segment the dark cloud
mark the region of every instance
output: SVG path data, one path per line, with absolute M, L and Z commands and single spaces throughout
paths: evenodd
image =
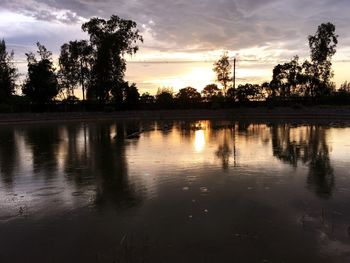
M 7 10 L 33 17 L 38 20 L 70 24 L 76 24 L 77 29 L 84 18 L 87 19 L 93 16 L 108 17 L 114 13 L 121 17 L 135 20 L 140 26 L 144 24 L 143 32 L 148 32 L 149 37 L 147 47 L 159 50 L 171 50 L 178 49 L 190 51 L 221 49 L 238 50 L 251 47 L 280 46 L 295 52 L 305 49 L 308 34 L 314 33 L 318 24 L 329 21 L 335 23 L 340 36 L 346 43 L 350 43 L 350 35 L 348 31 L 350 4 L 349 0 L 311 0 L 215 0 L 161 0 L 58 0 L 3 0 L 0 9 Z

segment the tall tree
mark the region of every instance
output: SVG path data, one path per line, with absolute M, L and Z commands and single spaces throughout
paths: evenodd
M 86 40 L 82 40 L 78 41 L 72 41 L 61 46 L 61 51 L 59 59 L 59 66 L 60 64 L 59 75 L 60 84 L 67 92 L 68 96 L 74 96 L 74 90 L 79 84 L 81 87 L 83 96 L 83 100 L 85 100 L 85 90 L 89 83 L 90 77 L 91 66 L 93 61 L 92 56 L 92 48 Z
M 89 88 L 88 95 L 95 98 L 101 102 L 106 102 L 110 97 L 111 91 L 115 89 L 114 93 L 117 94 L 122 85 L 126 68 L 125 54 L 134 55 L 138 50 L 137 42 L 144 40 L 136 28 L 137 25 L 134 21 L 121 19 L 117 16 L 113 15 L 108 21 L 100 18 L 93 18 L 88 22 L 83 24 L 82 27 L 83 31 L 89 33 L 94 56 L 94 62 L 91 73 L 91 84 Z
M 327 94 L 330 90 L 331 85 L 330 81 L 333 76 L 333 72 L 331 68 L 332 65 L 331 60 L 333 56 L 336 52 L 336 47 L 338 43 L 338 35 L 335 34 L 335 25 L 329 22 L 328 23 L 324 23 L 319 26 L 315 35 L 308 37 L 311 54 L 311 61 L 313 65 L 313 74 L 315 77 L 312 82 L 314 91 L 315 89 L 316 96 L 323 95 Z
M 16 88 L 15 82 L 18 76 L 17 71 L 13 64 L 14 52 L 8 53 L 6 49 L 6 45 L 4 40 L 1 40 L 0 43 L 0 102 L 3 102 L 7 100 L 11 97 L 15 91 L 15 86 Z
M 28 75 L 24 85 L 22 88 L 22 92 L 33 102 L 39 104 L 44 104 L 51 101 L 58 93 L 58 83 L 57 78 L 53 64 L 52 57 L 52 53 L 49 51 L 42 45 L 38 41 L 37 45 L 38 49 L 37 53 L 40 55 L 40 60 L 37 60 L 34 53 L 30 53 L 26 54 L 28 63 Z
M 231 73 L 232 67 L 229 61 L 229 59 L 228 52 L 224 52 L 221 57 L 218 61 L 214 63 L 214 67 L 213 70 L 216 74 L 217 78 L 217 80 L 223 87 L 223 92 L 226 97 L 226 92 L 230 85 L 230 82 L 232 82 L 232 78 Z
M 276 96 L 277 94 L 283 99 L 289 98 L 292 95 L 299 95 L 303 92 L 299 85 L 301 82 L 302 67 L 299 63 L 299 57 L 295 56 L 291 61 L 283 64 L 278 64 L 273 70 L 273 75 L 272 80 L 269 86 L 272 89 L 270 93 L 271 95 Z

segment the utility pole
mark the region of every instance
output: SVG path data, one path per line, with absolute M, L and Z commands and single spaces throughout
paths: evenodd
M 236 57 L 234 57 L 233 73 L 233 88 L 235 91 L 236 85 Z

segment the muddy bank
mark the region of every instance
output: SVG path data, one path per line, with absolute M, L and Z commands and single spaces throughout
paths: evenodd
M 89 121 L 112 120 L 124 121 L 125 120 L 163 120 L 170 119 L 174 120 L 179 119 L 205 120 L 212 119 L 252 120 L 260 120 L 264 121 L 275 120 L 303 120 L 307 121 L 318 120 L 329 121 L 350 120 L 350 107 L 327 108 L 317 107 L 303 108 L 298 109 L 288 108 L 275 108 L 271 109 L 265 108 L 243 108 L 212 110 L 170 110 L 148 111 L 124 111 L 108 113 L 104 112 L 78 112 L 56 113 L 24 113 L 0 114 L 0 124 L 33 123 L 72 121 Z

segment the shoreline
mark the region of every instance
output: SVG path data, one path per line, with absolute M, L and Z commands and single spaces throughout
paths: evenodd
M 120 121 L 165 120 L 216 120 L 220 119 L 235 120 L 269 121 L 270 120 L 280 121 L 289 120 L 312 121 L 318 120 L 323 121 L 350 121 L 350 107 L 314 107 L 297 109 L 281 107 L 270 109 L 263 107 L 255 108 L 240 108 L 212 110 L 165 110 L 143 111 L 123 111 L 107 113 L 108 112 L 69 112 L 47 113 L 16 113 L 0 114 L 0 125 L 37 123 L 58 122 L 80 122 L 103 121 L 111 120 Z

